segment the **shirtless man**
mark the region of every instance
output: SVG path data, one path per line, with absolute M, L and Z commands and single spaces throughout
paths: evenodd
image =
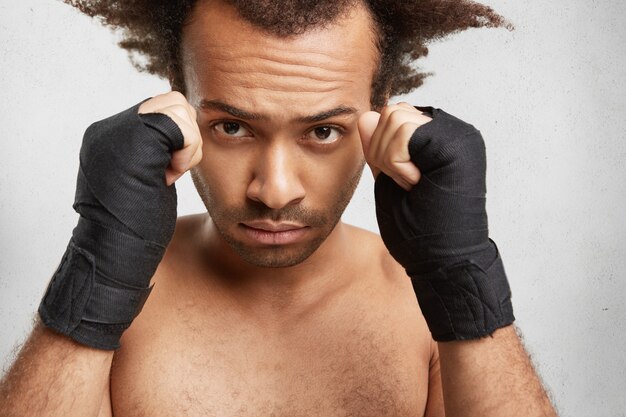
M 0 387 L 1 416 L 439 416 L 549 416 L 556 415 L 513 329 L 506 277 L 491 266 L 500 264 L 495 245 L 483 236 L 478 250 L 457 252 L 471 239 L 473 220 L 460 215 L 455 198 L 426 187 L 432 181 L 450 181 L 461 166 L 472 174 L 456 182 L 471 189 L 472 175 L 484 183 L 484 166 L 470 155 L 481 143 L 460 149 L 450 145 L 457 137 L 480 138 L 474 128 L 440 111 L 401 104 L 377 107 L 372 87 L 379 72 L 378 27 L 371 10 L 359 1 L 340 6 L 334 17 L 311 25 L 296 35 L 282 36 L 255 25 L 232 5 L 221 1 L 199 1 L 191 10 L 183 30 L 181 53 L 185 95 L 175 92 L 157 96 L 88 129 L 83 144 L 75 208 L 82 215 L 68 250 L 41 304 L 39 323 Z M 377 212 L 383 238 L 339 221 L 360 177 L 365 160 L 377 179 Z M 461 282 L 450 263 L 458 266 L 460 252 L 468 275 L 477 264 L 486 281 L 476 283 L 479 310 L 489 304 L 491 290 L 497 299 L 496 312 L 459 311 L 432 298 L 460 301 L 429 278 L 434 271 Z M 174 181 L 189 169 L 209 213 L 175 219 Z M 403 235 L 442 229 L 436 214 L 463 231 L 461 240 L 451 236 L 436 248 L 427 237 L 416 247 L 407 246 Z M 428 166 L 434 158 L 430 149 L 440 143 L 453 155 L 452 172 Z M 429 202 L 417 215 L 410 208 L 424 194 Z M 473 199 L 475 190 L 463 189 Z

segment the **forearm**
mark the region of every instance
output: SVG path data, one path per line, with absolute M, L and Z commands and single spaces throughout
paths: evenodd
M 91 125 L 85 133 L 80 152 L 80 165 L 73 208 L 81 215 L 62 259 L 47 288 L 38 310 L 40 320 L 14 365 L 0 384 L 0 416 L 98 416 L 103 398 L 107 398 L 108 383 L 113 353 L 120 345 L 120 337 L 139 313 L 151 290 L 150 281 L 162 258 L 176 226 L 176 191 L 172 182 L 200 160 L 202 142 L 196 122 L 195 111 L 180 93 L 172 92 L 153 98 Z M 172 165 L 172 156 L 175 152 L 179 161 L 187 161 L 183 171 L 179 163 Z
M 113 352 L 85 347 L 62 335 L 55 333 L 38 323 L 19 355 L 16 361 L 0 383 L 0 415 L 7 417 L 54 416 L 98 416 L 104 392 L 107 387 Z
M 472 416 L 490 417 L 521 416 L 531 417 L 538 416 L 557 416 L 547 395 L 513 326 L 508 326 L 498 330 L 490 337 L 469 341 L 438 342 L 444 401 L 446 415 L 455 417 Z

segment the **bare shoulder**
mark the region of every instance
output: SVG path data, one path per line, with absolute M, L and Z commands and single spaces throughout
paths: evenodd
M 374 302 L 380 302 L 381 311 L 392 311 L 396 313 L 400 310 L 406 313 L 405 317 L 421 317 L 415 294 L 409 277 L 403 267 L 392 257 L 379 234 L 351 225 L 343 223 L 348 238 L 347 251 L 350 255 L 345 258 L 353 265 L 349 268 L 357 277 L 357 281 L 364 283 L 363 288 L 367 289 L 367 298 L 370 308 Z
M 207 215 L 206 213 L 199 213 L 195 214 L 188 215 L 177 217 L 177 224 L 176 226 L 177 230 L 184 230 L 184 228 L 191 226 L 197 226 L 205 220 Z
M 207 213 L 200 213 L 198 214 L 194 214 L 178 217 L 175 230 L 170 246 L 178 247 L 182 245 L 192 245 L 197 244 L 197 239 L 196 239 L 198 232 L 207 218 Z
M 194 250 L 198 249 L 201 236 L 201 229 L 203 224 L 206 220 L 206 214 L 191 214 L 193 215 L 182 216 L 177 218 L 176 227 L 173 236 L 162 261 L 155 275 L 155 280 L 161 276 L 166 275 L 174 268 L 178 266 L 188 264 L 194 255 Z
M 358 252 L 358 257 L 370 268 L 386 281 L 393 282 L 405 286 L 409 280 L 403 268 L 393 258 L 384 244 L 380 235 L 372 232 L 349 224 L 345 224 L 351 240 L 354 244 L 353 249 Z
M 358 253 L 355 257 L 359 263 L 368 284 L 369 299 L 379 299 L 382 303 L 384 309 L 391 309 L 401 317 L 412 318 L 404 323 L 410 326 L 417 326 L 418 332 L 427 335 L 427 340 L 430 341 L 430 335 L 415 295 L 410 279 L 401 265 L 391 256 L 380 235 L 351 225 L 346 225 L 349 234 L 354 243 L 353 248 Z

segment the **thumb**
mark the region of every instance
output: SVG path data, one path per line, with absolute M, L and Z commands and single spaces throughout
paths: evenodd
M 381 116 L 380 114 L 374 111 L 369 111 L 364 113 L 359 117 L 358 124 L 359 133 L 360 135 L 364 153 L 367 155 L 371 139 L 378 125 L 379 120 Z
M 364 113 L 359 117 L 358 123 L 358 127 L 364 154 L 367 161 L 367 157 L 372 137 L 378 125 L 381 116 L 380 113 L 373 111 L 369 111 Z M 371 169 L 375 179 L 380 171 L 380 170 L 370 165 L 370 169 Z

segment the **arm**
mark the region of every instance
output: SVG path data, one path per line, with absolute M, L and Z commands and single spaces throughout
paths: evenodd
M 0 383 L 0 415 L 7 417 L 54 416 L 64 417 L 71 416 L 97 416 L 101 407 L 103 398 L 108 397 L 108 381 L 113 351 L 100 350 L 81 345 L 69 338 L 46 328 L 38 322 L 15 362 Z
M 499 251 L 488 235 L 487 216 L 485 208 L 486 184 L 485 180 L 486 160 L 484 143 L 480 132 L 470 125 L 438 109 L 413 107 L 405 103 L 386 107 L 381 114 L 370 112 L 360 116 L 359 125 L 365 157 L 376 179 L 375 187 L 377 218 L 381 236 L 391 254 L 406 270 L 431 333 L 438 345 L 443 398 L 447 414 L 453 416 L 518 416 L 555 415 L 512 325 L 514 320 L 510 290 Z M 426 415 L 441 415 L 441 408 L 433 405 Z M 431 382 L 431 393 L 438 396 L 438 388 Z
M 460 342 L 432 342 L 429 374 L 429 389 L 425 417 L 441 417 L 445 415 L 462 417 L 467 416 L 557 416 L 550 402 L 513 326 L 509 326 L 496 331 L 491 338 Z
M 121 335 L 140 311 L 150 291 L 150 280 L 160 261 L 173 233 L 176 221 L 176 197 L 174 181 L 201 158 L 201 139 L 195 120 L 195 112 L 180 93 L 169 93 L 154 98 L 91 126 L 85 134 L 80 154 L 80 164 L 74 207 L 80 217 L 61 262 L 50 282 L 38 310 L 41 319 L 13 366 L 0 385 L 0 416 L 85 416 L 110 415 L 108 379 L 114 350 L 118 348 Z
M 468 341 L 455 341 L 438 343 L 443 391 L 446 415 L 458 417 L 469 416 L 493 417 L 514 416 L 553 416 L 557 415 L 548 398 L 513 325 L 496 330 L 491 337 Z

